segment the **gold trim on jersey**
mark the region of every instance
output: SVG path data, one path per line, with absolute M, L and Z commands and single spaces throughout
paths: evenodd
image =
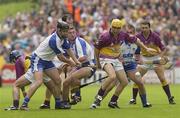
M 152 44 L 147 44 L 146 47 L 155 49 L 158 53 L 157 54 L 157 55 L 161 52 L 160 48 L 156 45 Z M 152 55 L 148 53 L 150 52 L 148 52 L 144 49 L 141 48 L 141 53 L 142 55 L 147 57 L 156 56 L 156 55 Z
M 27 56 L 26 55 L 24 64 L 25 70 L 26 73 L 27 71 L 30 67 L 31 61 L 30 62 L 30 58 L 31 57 Z
M 103 47 L 100 51 L 100 55 L 102 55 L 115 58 L 118 57 L 119 57 L 120 53 L 120 44 L 115 44 L 117 45 L 112 45 L 107 47 Z

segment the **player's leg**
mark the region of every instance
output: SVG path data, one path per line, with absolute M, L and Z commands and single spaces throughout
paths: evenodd
M 4 109 L 7 110 L 17 110 L 19 107 L 20 91 L 21 88 L 26 86 L 30 84 L 31 82 L 26 79 L 25 79 L 24 75 L 22 76 L 17 80 L 15 82 L 13 85 L 13 105 L 11 107 Z
M 55 86 L 53 81 L 47 81 L 49 82 L 44 82 L 44 83 L 46 86 L 47 87 L 45 93 L 45 99 L 43 103 L 44 104 L 40 104 L 42 105 L 38 108 L 43 109 L 50 109 L 50 101 L 52 94 L 51 92 L 53 87 Z M 67 69 L 66 69 L 68 65 L 64 63 L 60 63 L 60 64 L 57 69 L 59 73 L 60 76 L 62 73 L 62 72 L 66 73 Z M 44 74 L 45 78 L 47 78 L 46 74 L 45 76 Z
M 139 91 L 138 87 L 136 83 L 133 84 L 132 93 L 132 98 L 129 102 L 129 104 L 136 104 L 136 99 Z M 145 66 L 138 66 L 137 69 L 138 72 L 140 72 L 140 74 L 142 77 L 147 73 L 147 69 L 145 68 L 143 67 Z M 142 81 L 142 78 L 141 79 Z
M 59 75 L 59 73 L 57 69 L 58 68 L 50 68 L 52 69 L 48 69 L 44 71 L 47 76 L 53 80 L 54 84 L 54 89 L 55 103 L 55 109 L 57 109 L 61 108 L 61 102 L 60 98 L 61 92 L 61 79 Z
M 162 85 L 163 89 L 166 94 L 168 98 L 169 104 L 175 104 L 174 99 L 174 98 L 171 94 L 168 82 L 167 81 L 165 78 L 164 71 L 164 67 L 161 65 L 159 65 L 154 68 L 154 69 Z
M 67 77 L 63 83 L 63 100 L 65 104 L 65 108 L 66 108 L 66 104 L 70 104 L 68 102 L 69 94 L 69 90 L 72 85 L 72 87 L 75 86 L 80 86 L 80 79 L 87 77 L 89 77 L 92 73 L 92 68 L 88 67 L 84 67 L 82 68 L 81 68 L 78 70 L 72 73 Z
M 40 109 L 50 109 L 50 100 L 52 95 L 55 97 L 53 98 L 58 98 L 55 96 L 58 96 L 55 88 L 55 85 L 54 80 L 53 82 L 50 78 L 46 77 L 44 79 L 44 84 L 45 84 L 47 88 L 46 89 L 46 97 L 44 102 L 40 107 Z
M 45 99 L 43 103 L 44 104 L 40 104 L 42 105 L 38 108 L 43 109 L 50 109 L 50 101 L 52 94 L 50 90 L 47 88 L 53 88 L 51 87 L 47 87 L 46 90 L 45 95 Z M 52 86 L 48 84 L 50 83 L 45 83 L 46 86 Z M 47 84 L 49 85 L 46 85 Z
M 103 97 L 103 100 L 109 92 L 113 89 L 118 82 L 118 80 L 116 79 L 107 87 Z
M 74 88 L 71 88 L 71 95 L 70 96 L 71 100 L 70 104 L 72 105 L 76 105 L 79 101 L 80 103 L 82 99 L 81 95 L 81 91 L 79 86 L 78 86 Z M 80 81 L 79 84 L 80 86 Z
M 76 103 L 81 101 L 81 92 L 79 87 L 74 87 L 76 88 L 71 88 L 70 94 L 71 92 L 71 97 L 70 97 L 71 99 L 70 102 L 71 100 L 70 104 L 73 105 L 78 104 Z M 63 64 L 62 66 L 58 68 L 58 70 L 64 72 L 64 78 L 66 78 L 69 74 L 73 72 L 72 67 L 67 64 Z
M 81 93 L 80 89 L 81 81 L 76 79 L 77 80 L 73 80 L 77 82 L 73 82 L 77 84 L 74 86 L 70 86 L 72 87 L 71 90 L 71 100 L 70 104 L 73 105 L 74 105 L 81 101 L 82 97 L 81 98 Z M 97 69 L 89 67 L 89 69 L 91 72 L 91 73 L 89 76 L 87 73 L 87 77 L 83 77 L 86 78 L 90 78 L 93 74 L 94 76 L 94 74 L 96 70 Z
M 124 70 L 122 69 L 117 71 L 116 70 L 116 74 L 118 81 L 119 79 L 120 84 L 117 85 L 119 86 L 117 86 L 113 95 L 111 98 L 111 99 L 108 105 L 110 108 L 119 108 L 118 104 L 117 103 L 118 99 L 120 95 L 124 89 L 128 84 L 128 82 L 126 74 Z
M 130 79 L 135 83 L 136 83 L 137 87 L 138 85 L 141 100 L 143 107 L 147 108 L 145 107 L 151 107 L 152 105 L 148 103 L 147 102 L 146 93 L 144 85 L 142 80 L 140 79 L 142 78 L 140 73 L 135 70 L 131 70 L 133 71 L 128 71 L 127 74 Z
M 25 87 L 22 87 L 21 90 L 24 97 L 27 95 L 26 90 L 25 92 Z
M 130 101 L 129 100 L 129 104 L 136 104 L 136 99 L 139 91 L 138 87 L 136 83 L 133 83 L 132 92 L 132 97 Z
M 30 100 L 30 99 L 34 94 L 38 88 L 42 85 L 43 81 L 42 77 L 43 79 L 43 72 L 41 71 L 35 71 L 34 74 L 35 80 L 30 86 L 28 92 L 27 90 L 27 94 L 25 98 L 24 99 L 23 103 L 20 108 L 22 110 L 28 110 L 28 104 Z
M 103 68 L 105 72 L 106 72 L 108 77 L 105 79 L 100 88 L 98 91 L 98 94 L 97 92 L 95 100 L 91 106 L 92 109 L 97 108 L 98 105 L 99 107 L 100 102 L 101 102 L 105 92 L 110 83 L 114 81 L 116 78 L 116 74 L 114 69 L 111 63 L 106 63 Z

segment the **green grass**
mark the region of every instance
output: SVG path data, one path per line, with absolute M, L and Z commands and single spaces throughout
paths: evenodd
M 20 2 L 14 3 L 0 4 L 0 21 L 4 20 L 7 16 L 16 16 L 17 12 L 28 12 L 32 10 L 33 9 L 32 6 L 36 4 L 34 4 L 29 1 L 25 1 L 27 2 Z
M 160 85 L 146 85 L 148 97 L 148 99 L 153 106 L 152 108 L 142 108 L 141 103 L 139 97 L 138 97 L 136 105 L 128 105 L 129 100 L 131 96 L 131 86 L 128 86 L 123 92 L 120 98 L 119 99 L 119 104 L 121 108 L 122 109 L 109 109 L 107 106 L 109 100 L 111 96 L 112 95 L 108 95 L 107 97 L 102 103 L 101 107 L 95 110 L 88 109 L 93 100 L 99 86 L 93 85 L 95 86 L 90 86 L 82 89 L 82 102 L 75 106 L 73 106 L 71 110 L 54 110 L 54 101 L 52 98 L 51 108 L 53 109 L 49 110 L 39 110 L 38 108 L 40 104 L 41 104 L 43 100 L 45 87 L 43 86 L 38 90 L 31 100 L 29 104 L 30 110 L 28 111 L 4 111 L 3 109 L 8 106 L 10 106 L 12 102 L 11 93 L 11 89 L 10 87 L 6 87 L 0 88 L 0 118 L 57 118 L 55 117 L 64 118 L 178 118 L 180 115 L 180 95 L 179 93 L 180 89 L 180 85 L 171 85 L 172 94 L 176 97 L 175 98 L 177 104 L 175 105 L 169 105 L 167 101 L 167 99 Z M 21 102 L 22 104 L 22 99 Z

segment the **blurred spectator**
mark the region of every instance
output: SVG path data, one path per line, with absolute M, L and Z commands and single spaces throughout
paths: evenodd
M 168 49 L 167 54 L 169 57 L 170 61 L 173 61 L 171 62 L 175 61 L 174 58 L 175 60 L 176 53 L 178 49 L 176 45 L 173 44 L 173 40 L 171 40 L 168 42 L 167 49 Z
M 180 41 L 180 0 L 51 0 L 53 1 L 45 0 L 41 0 L 38 2 L 39 6 L 39 10 L 30 12 L 29 13 L 25 12 L 22 13 L 18 12 L 15 17 L 9 16 L 0 24 L 0 29 L 2 33 L 0 33 L 0 41 L 2 38 L 1 44 L 8 49 L 13 47 L 14 48 L 21 48 L 27 51 L 28 54 L 42 42 L 43 37 L 44 37 L 56 30 L 55 28 L 57 20 L 67 13 L 71 13 L 74 21 L 78 30 L 79 34 L 84 37 L 87 41 L 91 43 L 98 39 L 100 33 L 101 33 L 109 28 L 109 23 L 113 18 L 117 18 L 121 19 L 124 24 L 129 23 L 134 25 L 138 32 L 138 26 L 142 19 L 149 19 L 152 25 L 152 29 L 158 33 L 165 44 L 168 45 L 169 51 L 169 56 L 173 56 L 172 60 L 178 59 L 180 50 L 179 51 Z M 19 46 L 14 42 L 18 42 L 19 44 L 23 44 L 23 46 Z M 175 46 L 177 50 L 175 54 Z M 6 35 L 6 38 L 3 37 Z

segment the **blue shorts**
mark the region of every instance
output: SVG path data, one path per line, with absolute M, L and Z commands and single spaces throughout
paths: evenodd
M 127 62 L 123 63 L 123 65 L 125 72 L 133 71 L 136 70 L 137 65 L 136 62 Z
M 33 53 L 31 57 L 31 67 L 30 65 L 32 72 L 39 71 L 41 71 L 52 68 L 55 68 L 55 66 L 53 62 L 51 61 L 49 61 L 43 60 L 34 53 Z

